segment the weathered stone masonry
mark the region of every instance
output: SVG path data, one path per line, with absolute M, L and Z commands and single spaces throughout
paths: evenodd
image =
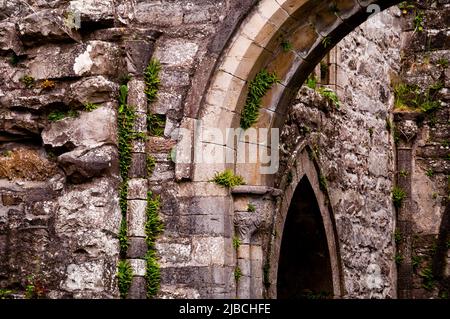
M 402 16 L 398 9 L 374 18 L 340 43 L 328 61 L 331 72 L 328 85 L 337 91 L 341 104 L 339 110 L 317 93 L 300 86 L 331 48 L 370 16 L 366 6 L 379 3 L 383 9 L 400 1 L 337 0 L 334 7 L 327 1 L 291 0 L 206 0 L 184 1 L 117 0 L 31 1 L 0 1 L 0 152 L 0 288 L 11 289 L 20 297 L 29 283 L 36 287 L 35 294 L 55 298 L 118 298 L 116 267 L 119 256 L 118 235 L 121 217 L 118 202 L 119 175 L 116 133 L 118 85 L 130 74 L 128 104 L 136 107 L 135 131 L 147 134 L 147 141 L 135 140 L 128 192 L 128 232 L 130 244 L 127 254 L 134 271 L 129 298 L 145 298 L 145 203 L 148 189 L 161 196 L 161 215 L 166 229 L 157 241 L 161 278 L 160 298 L 247 298 L 276 297 L 279 253 L 286 215 L 296 186 L 305 175 L 314 190 L 324 225 L 331 262 L 334 297 L 352 298 L 393 298 L 397 296 L 396 254 L 402 254 L 404 263 L 399 265 L 399 297 L 437 296 L 448 290 L 448 250 L 444 208 L 447 202 L 448 104 L 421 124 L 407 159 L 412 172 L 406 179 L 399 178 L 405 145 L 403 135 L 394 154 L 394 135 L 386 127 L 386 118 L 399 130 L 406 115 L 391 113 L 394 101 L 392 75 L 427 86 L 440 78 L 444 83 L 441 99 L 446 102 L 449 70 L 435 66 L 439 58 L 448 56 L 448 3 L 438 0 L 425 11 L 425 32 L 414 32 L 413 14 Z M 212 157 L 224 152 L 236 156 L 236 148 L 215 137 L 211 129 L 237 127 L 249 83 L 262 68 L 275 73 L 282 82 L 274 86 L 263 99 L 259 120 L 254 127 L 280 128 L 282 143 L 280 171 L 274 175 L 260 175 L 260 163 L 194 163 L 191 145 L 195 145 Z M 146 104 L 142 71 L 151 57 L 161 61 L 161 83 L 156 103 Z M 209 182 L 216 172 L 228 168 L 244 177 L 248 185 L 227 189 Z M 145 123 L 147 113 L 165 117 L 164 137 L 149 136 Z M 396 213 L 390 197 L 394 181 L 409 191 L 404 206 Z M 423 270 L 430 265 L 436 283 L 430 291 L 422 289 Z M 148 177 L 145 162 L 149 154 L 157 160 L 153 174 Z M 195 120 L 203 120 L 203 135 L 194 140 Z M 80 13 L 81 29 L 67 23 L 70 17 Z M 394 233 L 397 226 L 404 234 L 396 252 Z M 170 155 L 177 141 L 176 155 L 188 161 L 174 164 Z M 417 67 L 431 51 L 426 75 Z M 427 261 L 437 237 L 436 262 Z M 412 270 L 412 256 L 422 255 L 420 266 Z M 84 110 L 87 103 L 100 106 L 91 112 Z M 271 141 L 265 139 L 260 146 L 271 150 Z M 239 238 L 242 244 L 235 250 L 232 239 Z M 243 274 L 235 281 L 236 266 Z M 292 44 L 286 52 L 281 42 Z M 248 203 L 255 206 L 255 212 L 248 211 Z M 407 53 L 400 60 L 400 47 Z M 432 168 L 432 177 L 423 173 Z M 320 184 L 325 177 L 327 188 Z

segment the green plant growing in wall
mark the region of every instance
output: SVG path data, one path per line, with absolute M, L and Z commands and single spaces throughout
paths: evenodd
M 395 242 L 397 245 L 401 242 L 403 237 L 399 229 L 396 229 L 394 233 L 394 236 Z
M 438 91 L 442 88 L 443 84 L 439 81 L 438 81 L 424 90 L 422 90 L 416 85 L 411 85 L 402 83 L 395 85 L 394 90 L 395 95 L 394 108 L 399 110 L 412 111 L 420 111 L 424 113 L 431 113 L 440 108 L 441 107 L 441 103 L 436 97 Z
M 127 85 L 128 83 L 131 79 L 131 75 L 127 73 L 120 75 L 118 79 L 118 80 L 121 86 L 122 85 Z
M 128 185 L 128 174 L 131 163 L 132 155 L 132 148 L 131 144 L 134 132 L 133 129 L 134 121 L 136 116 L 134 108 L 128 105 L 127 102 L 128 89 L 126 85 L 121 85 L 119 91 L 118 125 L 119 166 L 120 175 L 122 180 L 119 189 L 119 204 L 122 215 L 122 219 L 119 234 L 119 240 L 121 251 L 121 256 L 125 256 L 128 247 L 127 226 L 126 220 Z
M 394 205 L 396 208 L 400 208 L 404 199 L 406 198 L 406 194 L 404 190 L 398 186 L 395 186 L 392 191 L 392 197 Z
M 146 239 L 147 244 L 150 250 L 155 248 L 155 243 L 157 236 L 163 232 L 164 228 L 163 224 L 159 217 L 160 201 L 160 196 L 153 196 L 152 192 L 148 192 L 147 197 L 147 207 L 146 211 L 147 221 L 145 225 Z
M 256 209 L 255 205 L 251 204 L 250 202 L 247 207 L 247 211 L 250 212 L 255 212 L 256 210 Z
M 448 59 L 444 58 L 441 58 L 435 63 L 439 66 L 445 69 L 448 68 L 449 64 L 449 63 Z
M 153 172 L 156 165 L 156 160 L 154 156 L 148 155 L 146 159 L 146 163 L 147 173 L 148 176 L 151 176 Z
M 236 251 L 240 246 L 241 244 L 241 239 L 240 241 L 239 237 L 235 236 L 233 238 L 233 246 Z
M 161 69 L 161 66 L 158 60 L 155 59 L 151 59 L 148 64 L 144 72 L 144 79 L 146 87 L 145 92 L 147 99 L 149 103 L 156 101 L 160 83 L 159 73 Z
M 99 106 L 99 105 L 88 102 L 84 104 L 84 110 L 88 112 L 90 112 L 98 108 Z
M 46 292 L 46 290 L 42 282 L 34 275 L 29 275 L 27 277 L 25 289 L 25 299 L 40 299 L 45 298 Z
M 75 118 L 79 116 L 79 113 L 75 110 L 70 110 L 66 111 L 53 111 L 50 113 L 49 114 L 47 118 L 50 122 L 55 122 L 68 118 Z
M 241 113 L 240 127 L 244 129 L 244 130 L 249 128 L 255 123 L 256 123 L 259 116 L 259 110 L 261 106 L 262 99 L 265 95 L 271 88 L 275 84 L 280 82 L 277 77 L 275 73 L 270 73 L 264 69 L 260 71 L 250 83 L 248 93 L 244 107 Z
M 165 115 L 155 114 L 148 114 L 147 117 L 147 128 L 149 135 L 153 136 L 160 137 L 164 136 L 164 134 L 166 119 Z
M 25 86 L 25 87 L 29 89 L 34 87 L 35 81 L 35 80 L 32 76 L 28 75 L 25 75 L 21 77 L 20 80 Z
M 427 176 L 431 178 L 431 176 L 432 178 L 434 174 L 434 170 L 431 168 L 429 169 L 427 169 L 426 174 L 425 172 L 426 176 Z
M 402 9 L 402 13 L 405 15 L 414 10 L 415 10 L 416 7 L 414 3 L 410 1 L 403 1 L 405 2 L 401 2 L 398 6 L 401 11 Z
M 131 285 L 133 274 L 132 268 L 130 264 L 127 260 L 119 260 L 117 268 L 117 272 L 116 276 L 118 280 L 118 286 L 121 299 L 122 298 L 126 298 L 128 292 Z
M 414 19 L 414 23 L 415 31 L 422 32 L 424 29 L 424 15 L 422 11 L 417 11 L 415 16 Z
M 160 288 L 161 275 L 160 272 L 160 267 L 157 261 L 157 256 L 155 250 L 149 250 L 145 256 L 146 264 L 146 274 L 145 276 L 147 284 L 147 298 L 154 298 L 157 294 Z
M 281 46 L 283 50 L 284 53 L 288 52 L 293 48 L 292 43 L 287 40 L 283 40 L 281 43 Z
M 128 239 L 127 228 L 127 223 L 126 218 L 122 216 L 118 237 L 120 250 L 122 256 L 124 256 L 125 255 L 129 245 Z
M 147 292 L 148 299 L 155 297 L 160 287 L 160 269 L 155 245 L 157 236 L 163 232 L 164 226 L 159 216 L 160 204 L 160 196 L 153 196 L 152 192 L 147 192 L 147 203 L 146 214 L 147 220 L 145 225 L 146 241 L 148 248 L 147 253 L 145 257 L 147 266 L 146 270 Z
M 12 299 L 13 290 L 12 292 L 12 290 L 4 289 L 0 289 L 0 300 L 7 299 Z
M 408 176 L 409 174 L 409 172 L 407 170 L 404 169 L 400 170 L 399 175 L 399 176 L 404 178 Z
M 326 192 L 328 188 L 328 185 L 326 177 L 322 174 L 320 174 L 319 177 L 319 187 L 322 192 Z
M 241 176 L 237 175 L 236 175 L 230 170 L 226 170 L 223 172 L 219 173 L 217 172 L 214 177 L 211 181 L 221 186 L 226 187 L 232 187 L 240 185 L 245 185 L 245 181 L 244 180 Z
M 307 79 L 306 82 L 306 86 L 311 89 L 315 90 L 317 87 L 317 80 L 315 76 L 311 74 Z
M 236 266 L 234 272 L 234 276 L 236 283 L 239 282 L 239 281 L 242 276 L 242 272 L 240 268 L 238 267 L 240 266 Z
M 403 262 L 404 258 L 401 254 L 397 253 L 394 257 L 395 262 L 398 266 L 399 265 Z
M 40 88 L 43 90 L 49 90 L 53 89 L 56 85 L 57 84 L 53 81 L 47 79 L 42 82 L 41 81 Z
M 9 62 L 11 65 L 12 66 L 17 66 L 20 60 L 19 56 L 14 52 L 13 51 L 9 58 Z
M 416 255 L 412 255 L 411 259 L 411 263 L 413 267 L 413 270 L 415 270 L 420 266 L 422 259 L 420 256 Z
M 331 44 L 332 39 L 331 38 L 330 36 L 325 36 L 322 40 L 321 42 L 324 47 L 325 48 L 329 47 Z
M 337 95 L 332 89 L 324 87 L 320 87 L 318 92 L 319 92 L 320 95 L 333 102 L 334 106 L 338 109 L 340 108 L 340 103 Z
M 432 268 L 433 267 L 429 266 L 425 268 L 419 273 L 419 275 L 422 279 L 422 287 L 426 289 L 427 290 L 431 290 L 434 288 L 436 281 L 433 274 Z

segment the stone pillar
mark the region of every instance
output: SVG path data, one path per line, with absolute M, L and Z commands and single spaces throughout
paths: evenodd
M 412 202 L 412 182 L 413 160 L 413 147 L 418 128 L 415 119 L 415 114 L 395 113 L 396 133 L 399 139 L 397 143 L 397 186 L 404 191 L 406 196 L 402 202 L 401 206 L 397 208 L 397 229 L 401 235 L 401 239 L 397 246 L 397 254 L 403 257 L 397 268 L 398 284 L 397 282 L 398 292 L 398 298 L 404 299 L 408 299 L 412 297 L 413 272 L 412 259 L 412 238 L 413 234 L 412 227 L 412 217 L 415 208 Z
M 132 146 L 132 160 L 129 173 L 127 218 L 129 247 L 126 256 L 133 270 L 133 276 L 131 286 L 127 298 L 132 299 L 146 299 L 146 262 L 145 257 L 147 250 L 145 227 L 146 221 L 147 194 L 148 190 L 147 173 L 147 166 L 146 168 L 147 157 L 144 138 L 138 138 L 133 141 Z M 125 41 L 127 70 L 131 78 L 128 84 L 128 104 L 134 107 L 135 113 L 134 131 L 146 137 L 147 131 L 147 98 L 145 92 L 145 82 L 143 76 L 144 71 L 153 51 L 153 42 L 147 40 L 153 40 L 151 35 L 149 39 L 137 40 L 129 40 Z
M 279 194 L 272 188 L 261 186 L 240 186 L 233 188 L 232 192 L 235 200 L 234 213 L 234 223 L 236 234 L 240 241 L 240 245 L 237 250 L 237 265 L 242 275 L 236 283 L 236 297 L 240 299 L 261 299 L 263 296 L 263 253 L 262 238 L 261 234 L 267 229 L 270 223 L 274 209 L 271 204 L 272 195 Z M 250 202 L 255 209 L 248 209 Z

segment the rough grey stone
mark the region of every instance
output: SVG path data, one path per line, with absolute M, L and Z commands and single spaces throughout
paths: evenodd
M 198 44 L 194 42 L 187 42 L 180 39 L 173 40 L 168 40 L 156 48 L 155 53 L 155 58 L 159 59 L 161 63 L 171 66 L 188 67 L 193 63 L 195 56 L 198 50 Z
M 84 44 L 80 44 L 73 46 L 64 45 L 56 46 L 57 45 L 42 46 L 36 49 L 33 53 L 34 58 L 28 63 L 30 74 L 37 80 L 43 80 L 51 78 L 59 78 L 96 75 L 118 76 L 121 72 L 123 68 L 123 59 L 120 58 L 121 52 L 118 46 L 112 43 L 101 41 L 90 41 Z
M 0 22 L 0 51 L 6 51 L 11 50 L 18 54 L 22 53 L 22 45 L 16 33 L 16 31 L 14 23 L 8 22 Z
M 132 281 L 127 297 L 129 299 L 146 299 L 146 281 L 144 277 L 133 276 Z
M 127 258 L 140 258 L 144 257 L 147 251 L 147 244 L 144 237 L 130 237 L 129 240 L 129 246 L 127 252 Z
M 110 101 L 114 101 L 117 99 L 118 89 L 118 85 L 115 83 L 110 81 L 103 76 L 96 76 L 92 77 L 87 77 L 75 83 L 70 86 L 72 98 L 73 100 L 83 104 L 89 103 L 98 104 L 104 103 Z
M 87 148 L 78 148 L 73 151 L 65 153 L 58 157 L 58 161 L 62 166 L 67 176 L 71 177 L 72 181 L 80 182 L 87 179 L 105 174 L 107 171 L 117 164 L 118 156 L 116 147 L 108 145 L 103 146 Z
M 116 144 L 116 131 L 115 120 L 116 116 L 113 110 L 109 107 L 101 107 L 91 112 L 82 112 L 78 118 L 68 118 L 52 123 L 49 128 L 45 129 L 42 133 L 42 137 L 44 144 L 54 147 L 60 147 L 64 146 L 69 147 L 74 147 L 83 146 L 90 148 L 101 143 L 105 143 Z
M 145 231 L 146 215 L 146 210 L 147 204 L 146 200 L 129 200 L 128 203 L 127 215 L 128 231 L 128 236 L 145 237 L 146 235 Z

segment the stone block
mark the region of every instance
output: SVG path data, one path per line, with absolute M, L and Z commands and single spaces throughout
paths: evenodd
M 258 65 L 254 65 L 259 59 L 260 63 L 271 55 L 270 51 L 266 51 L 251 40 L 241 35 L 240 35 L 235 39 L 233 44 L 227 52 L 225 57 L 219 69 L 229 73 L 241 79 L 245 79 L 253 77 L 251 72 L 259 72 Z
M 189 267 L 169 267 L 161 268 L 161 282 L 167 285 L 185 285 L 192 289 L 210 287 L 212 280 L 211 267 L 203 267 L 191 266 Z
M 134 132 L 143 133 L 147 132 L 147 113 L 137 112 L 135 114 L 134 126 L 133 127 Z
M 163 67 L 160 73 L 160 77 L 161 85 L 165 87 L 181 87 L 189 85 L 190 81 L 189 73 L 185 71 L 181 71 L 168 69 Z
M 94 177 L 104 174 L 113 167 L 116 167 L 118 160 L 117 148 L 109 145 L 102 145 L 104 146 L 90 148 L 80 147 L 73 151 L 64 153 L 58 157 L 58 161 L 64 170 L 66 174 L 70 178 L 72 182 L 80 183 Z
M 305 24 L 297 29 L 291 36 L 293 48 L 302 58 L 306 57 L 311 50 L 314 44 L 318 42 L 320 36 L 316 32 L 313 26 L 309 25 L 310 24 Z
M 111 101 L 116 101 L 118 92 L 118 85 L 115 83 L 110 81 L 103 76 L 93 76 L 84 78 L 70 86 L 72 100 L 78 102 L 82 104 L 91 103 L 95 104 L 99 104 Z
M 4 206 L 14 206 L 19 205 L 22 201 L 21 197 L 19 196 L 12 195 L 8 194 L 2 194 L 1 196 L 2 202 Z
M 107 143 L 116 144 L 116 119 L 115 112 L 109 107 L 101 107 L 90 112 L 82 112 L 78 118 L 67 118 L 53 123 L 42 132 L 42 138 L 45 145 L 49 145 L 53 147 L 60 147 L 69 144 L 76 146 L 84 146 L 91 148 L 100 143 Z
M 165 240 L 158 240 L 156 246 L 159 253 L 160 259 L 160 263 L 161 267 L 174 267 L 178 266 L 182 264 L 186 264 L 190 263 L 191 259 L 192 245 L 190 239 L 181 239 L 177 239 Z
M 105 288 L 103 280 L 104 264 L 105 263 L 101 260 L 97 261 L 91 261 L 80 264 L 68 264 L 66 271 L 67 276 L 64 281 L 62 285 L 63 289 L 74 292 L 75 291 L 86 290 L 101 291 Z
M 102 23 L 114 21 L 114 7 L 115 5 L 113 0 L 71 0 L 69 4 L 69 10 L 74 13 L 80 13 L 81 22 L 102 22 Z
M 145 256 L 148 249 L 147 244 L 144 237 L 134 237 L 130 236 L 129 239 L 129 246 L 127 252 L 127 258 L 142 258 Z
M 132 280 L 130 288 L 128 292 L 127 299 L 145 299 L 147 298 L 146 293 L 147 289 L 146 288 L 147 285 L 145 277 L 135 276 L 132 279 Z
M 164 219 L 165 227 L 165 233 L 169 235 L 171 234 L 190 235 L 202 235 L 225 236 L 229 236 L 232 230 L 230 221 L 225 219 L 223 215 L 212 216 L 198 215 L 183 215 L 181 216 L 169 216 Z
M 148 156 L 144 153 L 133 153 L 132 156 L 132 160 L 129 173 L 129 177 L 132 178 L 139 178 L 146 177 L 147 175 L 146 156 Z
M 175 3 L 147 3 L 139 3 L 136 8 L 136 19 L 139 23 L 156 25 L 164 27 L 175 26 L 180 26 L 183 22 L 183 12 L 182 8 L 179 4 Z
M 33 13 L 19 20 L 18 25 L 18 29 L 21 41 L 25 44 L 30 46 L 41 43 L 44 41 L 55 41 L 70 40 L 73 38 L 79 40 L 81 38 L 77 32 L 68 28 L 66 29 L 71 31 L 66 32 L 61 26 L 64 22 L 64 14 L 63 10 L 57 9 L 50 9 L 46 10 L 44 9 Z
M 134 179 L 129 179 L 128 184 L 128 190 L 127 199 L 139 199 L 146 200 L 147 198 L 148 185 L 147 184 L 147 179 L 137 178 L 132 178 Z
M 192 252 L 191 254 L 192 262 L 200 266 L 221 265 L 225 264 L 225 254 L 224 237 L 194 237 L 192 240 Z
M 164 92 L 162 89 L 158 94 L 158 100 L 151 104 L 150 109 L 151 107 L 151 112 L 155 114 L 166 114 L 170 110 L 178 111 L 181 109 L 182 103 L 182 95 L 178 93 L 174 92 Z
M 22 53 L 22 46 L 16 32 L 15 24 L 11 22 L 0 22 L 0 51 L 7 51 L 11 50 L 18 54 Z
M 153 43 L 151 42 L 140 40 L 126 40 L 125 43 L 126 59 L 127 69 L 128 73 L 135 75 L 142 76 L 150 58 L 153 50 Z
M 154 54 L 154 57 L 159 60 L 161 64 L 173 67 L 182 67 L 189 68 L 192 64 L 199 48 L 197 43 L 179 39 L 170 39 L 160 44 L 159 42 Z
M 133 271 L 133 276 L 135 276 L 144 277 L 146 273 L 146 260 L 142 259 L 128 259 L 129 262 Z
M 118 77 L 123 71 L 123 60 L 121 56 L 121 51 L 118 45 L 109 42 L 99 41 L 90 41 L 83 44 L 72 45 L 46 46 L 42 46 L 34 50 L 31 55 L 31 60 L 28 64 L 31 76 L 38 80 L 95 75 L 102 75 L 114 77 Z
M 146 216 L 146 210 L 147 204 L 146 200 L 128 200 L 127 214 L 128 234 L 130 236 L 142 237 L 146 236 L 145 230 Z
M 142 139 L 134 139 L 132 142 L 132 152 L 135 153 L 146 153 L 146 142 Z
M 128 104 L 134 107 L 137 112 L 141 112 L 143 113 L 147 112 L 147 98 L 144 92 L 146 87 L 144 82 L 145 81 L 134 78 L 128 82 Z

